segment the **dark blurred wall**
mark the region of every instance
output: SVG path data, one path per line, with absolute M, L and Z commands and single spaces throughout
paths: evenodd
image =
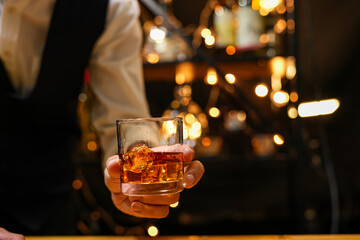
M 311 0 L 296 1 L 297 7 L 297 13 L 298 65 L 298 70 L 301 89 L 300 95 L 304 101 L 308 101 L 329 98 L 339 98 L 341 107 L 331 116 L 303 120 L 307 131 L 306 136 L 309 140 L 314 139 L 320 139 L 320 155 L 323 163 L 324 152 L 328 151 L 329 157 L 333 162 L 340 195 L 340 232 L 358 232 L 360 224 L 360 156 L 359 152 L 360 140 L 360 115 L 358 111 L 360 103 L 360 51 L 359 47 L 360 39 L 360 1 Z M 324 142 L 322 138 L 328 140 L 328 145 Z M 330 217 L 330 210 L 328 206 L 327 210 Z
M 360 1 L 352 0 L 343 1 L 327 0 L 319 0 L 315 1 L 305 0 L 300 1 L 296 1 L 297 7 L 297 18 L 298 56 L 299 69 L 303 88 L 308 90 L 303 92 L 305 97 L 311 99 L 316 82 L 325 94 L 330 90 L 343 88 L 359 79 L 359 75 L 353 79 L 349 78 L 350 71 L 354 71 L 358 67 L 360 31 Z

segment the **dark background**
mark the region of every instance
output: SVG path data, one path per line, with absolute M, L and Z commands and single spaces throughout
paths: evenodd
M 340 99 L 340 107 L 333 115 L 306 119 L 298 119 L 293 134 L 299 155 L 282 154 L 266 158 L 255 158 L 242 153 L 249 151 L 250 140 L 248 136 L 240 134 L 223 136 L 225 140 L 231 143 L 220 157 L 199 157 L 206 169 L 204 177 L 196 187 L 181 194 L 180 207 L 171 210 L 170 215 L 165 219 L 160 220 L 148 219 L 136 219 L 117 212 L 109 199 L 109 194 L 103 185 L 97 183 L 102 181 L 102 174 L 92 165 L 83 165 L 79 173 L 89 184 L 91 190 L 79 192 L 79 198 L 83 203 L 83 221 L 89 228 L 87 233 L 83 228 L 82 233 L 103 234 L 146 234 L 144 229 L 150 224 L 155 224 L 162 235 L 176 235 L 265 234 L 328 233 L 335 228 L 332 223 L 333 214 L 329 188 L 329 175 L 325 168 L 333 166 L 338 190 L 338 202 L 340 210 L 336 232 L 341 233 L 360 233 L 360 160 L 359 151 L 360 121 L 359 117 L 360 69 L 359 55 L 360 31 L 360 1 L 311 0 L 295 1 L 296 16 L 295 53 L 297 60 L 297 77 L 300 102 L 331 98 Z M 159 117 L 173 99 L 174 83 L 166 81 L 146 82 L 147 92 L 152 114 Z M 173 0 L 174 15 L 186 26 L 198 23 L 198 17 L 205 0 Z M 193 83 L 193 99 L 204 108 L 210 89 L 199 81 Z M 93 193 L 94 201 L 89 201 L 88 192 Z M 94 218 L 94 213 L 99 212 L 101 217 Z

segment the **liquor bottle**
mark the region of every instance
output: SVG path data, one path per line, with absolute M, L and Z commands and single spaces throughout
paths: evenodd
M 236 48 L 240 51 L 250 51 L 257 50 L 263 47 L 260 41 L 261 35 L 265 33 L 265 23 L 264 19 L 260 14 L 260 13 L 252 8 L 250 0 L 239 0 L 238 2 L 239 6 L 235 12 L 235 42 Z
M 234 45 L 235 41 L 234 37 L 233 14 L 232 7 L 233 5 L 231 3 L 227 2 L 227 4 L 219 4 L 214 7 L 213 23 L 215 31 L 215 47 L 219 49 L 221 49 L 225 48 L 230 45 Z

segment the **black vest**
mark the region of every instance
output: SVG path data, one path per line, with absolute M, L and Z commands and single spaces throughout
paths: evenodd
M 92 49 L 96 41 L 104 29 L 108 0 L 57 0 L 51 21 L 36 86 L 31 94 L 24 98 L 17 95 L 12 87 L 2 63 L 0 61 L 0 213 L 17 220 L 27 228 L 36 231 L 52 213 L 61 207 L 67 199 L 71 190 L 71 183 L 73 179 L 73 168 L 71 158 L 80 135 L 77 119 L 77 108 L 78 96 L 82 88 L 84 71 L 88 64 Z

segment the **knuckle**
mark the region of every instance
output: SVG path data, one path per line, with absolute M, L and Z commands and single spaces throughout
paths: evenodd
M 169 207 L 162 207 L 162 211 L 160 213 L 160 218 L 164 218 L 168 216 L 169 212 Z
M 196 160 L 195 162 L 194 160 L 194 165 L 197 172 L 203 174 L 205 170 L 204 166 L 203 165 L 200 161 Z

